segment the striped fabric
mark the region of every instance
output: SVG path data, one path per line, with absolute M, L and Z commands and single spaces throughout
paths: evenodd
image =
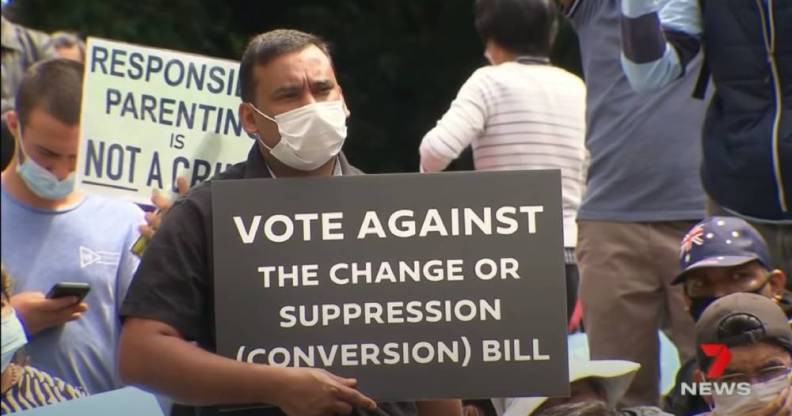
M 1 414 L 3 415 L 48 405 L 85 396 L 82 391 L 66 383 L 62 380 L 51 376 L 32 367 L 26 366 L 21 369 L 21 375 L 17 383 L 12 386 L 2 394 Z
M 561 169 L 562 185 L 565 247 L 574 247 L 577 239 L 576 215 L 584 189 L 585 178 L 584 163 L 586 152 L 584 143 L 585 133 L 585 84 L 577 76 L 553 66 L 509 62 L 478 69 L 462 87 L 447 113 L 439 121 L 436 127 L 426 134 L 420 146 L 421 168 L 424 172 L 441 171 L 468 146 L 472 145 L 476 170 L 516 170 Z
M 564 256 L 565 264 L 570 265 L 576 265 L 577 263 L 575 249 L 570 247 L 566 247 L 564 251 Z

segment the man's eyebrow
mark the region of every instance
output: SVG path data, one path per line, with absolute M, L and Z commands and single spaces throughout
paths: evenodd
M 59 153 L 53 151 L 45 147 L 38 145 L 36 145 L 36 148 L 41 152 L 50 155 L 59 156 Z
M 753 264 L 749 262 L 749 263 L 736 266 L 729 268 L 729 271 L 733 272 L 744 271 L 751 271 L 755 268 Z
M 277 88 L 273 91 L 272 96 L 276 98 L 291 95 L 297 93 L 303 89 L 302 85 L 296 83 L 292 84 L 288 84 Z
M 312 89 L 317 89 L 332 88 L 336 85 L 334 81 L 330 79 L 318 79 L 320 80 L 315 80 L 311 82 L 311 85 Z
M 787 366 L 787 365 L 783 360 L 776 358 L 774 358 L 764 363 L 758 368 L 763 369 L 774 367 Z
M 293 95 L 299 93 L 304 88 L 304 84 L 298 83 L 292 83 L 276 88 L 271 95 L 274 98 L 278 98 Z M 319 89 L 327 89 L 334 88 L 336 84 L 332 79 L 327 78 L 327 79 L 310 80 L 310 87 L 312 90 Z

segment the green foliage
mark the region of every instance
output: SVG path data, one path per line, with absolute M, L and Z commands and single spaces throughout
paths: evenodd
M 330 42 L 338 76 L 351 112 L 349 141 L 345 149 L 352 162 L 368 173 L 417 171 L 418 163 L 417 149 L 422 137 L 446 111 L 460 86 L 475 69 L 484 64 L 482 45 L 473 27 L 473 6 L 470 0 L 305 0 L 277 1 L 141 0 L 135 1 L 103 0 L 56 1 L 50 0 L 14 0 L 9 8 L 11 19 L 33 28 L 47 31 L 74 30 L 81 34 L 238 60 L 249 38 L 256 34 L 278 27 L 289 27 L 319 34 Z M 576 42 L 568 28 L 563 25 L 554 60 L 578 73 Z M 468 154 L 455 167 L 471 168 Z

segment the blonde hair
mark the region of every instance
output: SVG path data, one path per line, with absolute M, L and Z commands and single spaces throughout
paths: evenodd
M 11 285 L 10 278 L 5 270 L 4 266 L 0 265 L 0 278 L 2 281 L 2 306 L 4 306 L 10 301 L 11 293 Z

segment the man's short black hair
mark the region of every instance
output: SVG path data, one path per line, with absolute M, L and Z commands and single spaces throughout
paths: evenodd
M 83 64 L 69 59 L 57 58 L 39 62 L 28 68 L 23 76 L 16 97 L 15 108 L 22 127 L 27 124 L 33 110 L 39 108 L 66 125 L 75 126 L 79 123 L 81 102 L 83 73 L 84 68 Z
M 329 48 L 326 42 L 318 36 L 300 31 L 287 29 L 278 29 L 258 35 L 250 41 L 242 57 L 239 73 L 241 98 L 243 102 L 253 102 L 255 97 L 256 83 L 254 76 L 254 66 L 259 65 L 265 65 L 275 58 L 283 55 L 301 50 L 311 45 L 315 45 L 320 49 L 330 58 Z
M 537 56 L 549 56 L 556 29 L 557 7 L 552 0 L 476 0 L 475 7 L 475 27 L 485 45 L 489 40 L 493 40 L 499 46 L 512 53 Z

